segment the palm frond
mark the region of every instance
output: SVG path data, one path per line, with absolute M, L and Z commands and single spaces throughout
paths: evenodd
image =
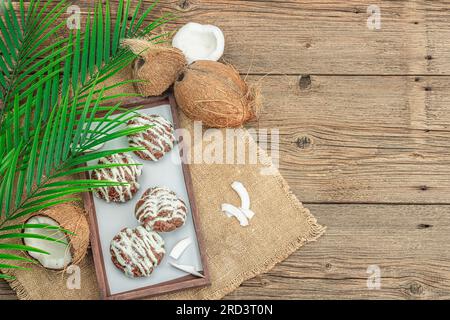
M 36 50 L 57 34 L 64 25 L 64 23 L 55 24 L 65 11 L 67 6 L 67 1 L 59 1 L 47 14 L 46 12 L 52 1 L 48 0 L 41 6 L 39 0 L 31 0 L 28 6 L 28 10 L 25 10 L 23 1 L 20 1 L 20 11 L 18 17 L 11 0 L 0 2 L 0 12 L 2 12 L 0 19 L 0 28 L 4 41 L 0 38 L 0 99 L 3 101 L 4 105 L 0 115 L 10 111 L 11 99 L 18 95 L 21 99 L 31 92 L 35 94 L 38 87 L 29 88 L 34 81 L 46 73 L 48 69 L 54 67 L 58 61 L 53 61 L 54 55 L 46 55 L 47 52 L 58 51 L 67 44 L 67 40 L 48 43 L 45 49 L 36 54 Z
M 144 130 L 149 127 L 127 129 L 122 125 L 136 115 L 135 110 L 123 110 L 119 104 L 108 106 L 112 100 L 125 99 L 134 93 L 110 94 L 111 90 L 133 81 L 123 81 L 106 87 L 102 84 L 132 62 L 137 56 L 128 49 L 120 46 L 121 39 L 128 37 L 144 37 L 152 33 L 158 27 L 172 18 L 168 14 L 144 26 L 157 2 L 153 2 L 141 15 L 143 0 L 131 11 L 131 0 L 120 0 L 114 17 L 109 2 L 96 4 L 93 12 L 88 14 L 84 30 L 72 30 L 66 38 L 58 37 L 65 22 L 62 18 L 68 6 L 68 1 L 37 0 L 19 1 L 18 8 L 9 0 L 0 3 L 0 33 L 0 140 L 0 261 L 0 269 L 22 268 L 17 263 L 35 261 L 6 251 L 20 252 L 27 251 L 46 253 L 41 249 L 10 242 L 15 239 L 34 238 L 51 241 L 60 241 L 37 234 L 20 232 L 29 225 L 20 223 L 31 214 L 58 204 L 79 200 L 74 195 L 101 187 L 125 185 L 119 182 L 84 179 L 73 179 L 73 175 L 115 166 L 98 164 L 84 165 L 109 155 L 140 150 L 132 147 L 106 151 L 88 152 L 93 148 L 106 142 Z M 71 231 L 44 225 L 34 225 L 34 228 L 53 228 L 67 233 Z M 161 37 L 156 35 L 149 38 L 159 41 Z M 0 274 L 0 278 L 12 278 L 8 275 Z

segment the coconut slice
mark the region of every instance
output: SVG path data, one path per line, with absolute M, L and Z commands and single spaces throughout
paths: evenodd
M 249 195 L 246 189 L 242 183 L 237 181 L 234 181 L 231 186 L 238 194 L 241 200 L 241 208 L 246 209 L 250 209 L 250 200 Z
M 251 210 L 249 209 L 239 208 L 245 215 L 250 221 L 254 216 L 256 214 Z
M 37 260 L 45 267 L 49 269 L 55 269 L 59 270 L 69 265 L 72 261 L 72 255 L 68 249 L 68 240 L 66 236 L 62 231 L 45 229 L 26 228 L 24 232 L 42 235 L 51 238 L 59 240 L 64 243 L 59 243 L 37 239 L 28 238 L 24 239 L 25 245 L 41 249 L 49 253 L 47 256 L 47 254 L 32 252 L 28 252 L 30 256 Z M 46 224 L 52 226 L 59 226 L 57 222 L 49 217 L 41 216 L 35 216 L 27 221 L 27 224 Z
M 73 233 L 74 234 L 66 234 L 62 231 L 46 229 L 26 228 L 23 232 L 43 235 L 64 242 L 59 243 L 38 239 L 26 238 L 23 240 L 25 245 L 31 246 L 46 251 L 48 254 L 32 252 L 27 252 L 30 256 L 38 261 L 44 268 L 55 270 L 62 270 L 71 264 L 76 264 L 82 260 L 86 255 L 89 242 L 89 226 L 82 209 L 76 206 L 69 204 L 63 204 L 48 209 L 37 214 L 26 221 L 26 224 L 46 224 L 52 226 L 58 226 Z
M 237 192 L 241 200 L 241 206 L 239 209 L 245 214 L 248 219 L 252 219 L 253 218 L 255 214 L 254 212 L 250 210 L 250 200 L 248 192 L 244 186 L 241 182 L 236 181 L 231 184 L 233 189 Z
M 248 226 L 249 224 L 248 218 L 247 217 L 242 210 L 230 204 L 228 204 L 224 203 L 223 205 L 222 203 L 222 210 L 228 217 L 232 217 L 233 216 L 237 218 L 241 226 Z
M 174 262 L 170 262 L 171 265 L 176 268 L 180 270 L 198 277 L 204 278 L 205 276 L 197 271 L 195 267 L 190 265 L 184 265 L 178 264 Z
M 192 243 L 192 242 L 191 238 L 188 237 L 178 242 L 172 250 L 170 254 L 171 257 L 177 260 L 179 259 L 179 258 L 184 252 Z
M 205 60 L 218 61 L 222 56 L 224 52 L 225 41 L 223 32 L 218 27 L 211 25 L 204 25 L 192 22 L 190 22 L 182 27 L 175 35 L 172 42 L 172 46 L 181 50 L 184 54 L 189 64 L 199 60 Z
M 254 217 L 255 213 L 249 209 L 237 208 L 240 211 L 245 215 L 248 220 L 250 220 Z M 224 212 L 228 218 L 230 218 L 234 216 L 234 215 L 226 211 L 224 211 Z

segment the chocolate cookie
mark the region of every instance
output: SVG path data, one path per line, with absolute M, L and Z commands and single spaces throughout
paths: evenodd
M 119 182 L 125 182 L 129 185 L 119 186 L 109 186 L 95 189 L 93 193 L 98 197 L 108 202 L 125 202 L 130 200 L 139 189 L 138 178 L 141 174 L 141 167 L 137 165 L 133 165 L 129 166 L 123 166 L 93 170 L 91 175 L 91 179 L 104 180 Z M 99 159 L 98 164 L 137 164 L 131 156 L 121 153 Z
M 146 191 L 136 205 L 135 212 L 136 217 L 141 224 L 148 230 L 163 232 L 170 232 L 182 226 L 186 222 L 187 208 L 185 204 L 174 192 L 167 189 L 168 188 L 154 187 L 156 188 L 151 188 Z
M 134 229 L 126 228 L 120 231 L 112 240 L 110 246 L 111 259 L 115 266 L 119 269 L 124 272 L 126 276 L 133 278 L 150 276 L 154 269 L 156 267 L 160 264 L 165 254 L 164 241 L 156 232 L 147 231 L 144 227 L 140 226 Z
M 129 128 L 139 127 L 148 125 L 151 126 L 149 129 L 139 133 L 128 136 L 130 146 L 135 147 L 144 147 L 145 151 L 135 151 L 136 155 L 145 160 L 158 161 L 167 153 L 173 149 L 176 139 L 173 125 L 166 119 L 158 115 L 143 115 L 143 114 L 131 120 L 127 124 Z

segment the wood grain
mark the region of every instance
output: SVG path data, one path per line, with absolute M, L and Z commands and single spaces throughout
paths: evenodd
M 450 43 L 441 39 L 450 39 L 450 22 L 446 13 L 448 5 L 444 0 L 434 1 L 420 0 L 378 1 L 381 12 L 381 30 L 370 30 L 367 26 L 368 15 L 367 10 L 374 1 L 362 0 L 343 1 L 337 0 L 317 1 L 299 0 L 287 1 L 225 0 L 219 1 L 197 0 L 162 0 L 152 15 L 152 19 L 166 12 L 173 12 L 179 16 L 175 23 L 167 26 L 164 30 L 173 30 L 189 21 L 215 24 L 223 29 L 227 41 L 225 59 L 233 63 L 243 72 L 262 74 L 322 74 L 383 75 L 450 74 Z M 95 1 L 83 0 L 72 2 L 80 6 L 82 17 L 86 16 Z M 117 0 L 112 0 L 113 8 L 117 8 Z M 150 2 L 146 1 L 145 9 Z
M 309 244 L 278 265 L 271 271 L 248 281 L 226 298 L 231 299 L 379 299 L 450 299 L 450 279 L 448 275 L 448 266 L 450 262 L 450 252 L 447 245 L 450 240 L 450 206 L 340 205 L 309 205 L 310 210 L 322 223 L 328 227 L 327 232 L 318 242 Z M 367 270 L 370 265 L 378 265 L 381 270 L 381 290 L 368 290 L 367 285 Z
M 168 30 L 178 27 L 188 21 L 216 24 L 224 30 L 227 41 L 225 59 L 233 64 L 253 82 L 261 81 L 265 107 L 259 123 L 251 123 L 250 127 L 280 129 L 280 170 L 296 194 L 328 230 L 318 242 L 307 245 L 268 273 L 247 281 L 227 298 L 232 299 L 333 299 L 381 298 L 404 299 L 450 298 L 450 278 L 447 271 L 450 264 L 449 242 L 450 186 L 450 41 L 449 3 L 443 0 L 430 1 L 420 0 L 378 1 L 381 11 L 381 30 L 369 30 L 366 24 L 368 7 L 373 1 L 356 0 L 346 1 L 333 0 L 321 1 L 294 0 L 290 1 L 223 0 L 219 1 L 195 0 L 161 0 L 155 15 L 171 11 L 181 16 Z M 372 264 L 380 266 L 382 274 L 381 290 L 368 290 L 366 269 Z M 0 299 L 14 299 L 14 295 L 5 282 L 0 281 Z M 81 6 L 83 18 L 93 1 L 73 1 Z M 118 0 L 111 0 L 114 9 Z
M 17 297 L 15 293 L 10 287 L 8 283 L 4 280 L 0 280 L 0 300 L 17 300 Z
M 302 89 L 298 76 L 268 76 L 261 81 L 264 100 L 264 111 L 259 122 L 252 125 L 261 128 L 278 128 L 280 132 L 280 165 L 282 174 L 302 201 L 308 203 L 340 202 L 345 203 L 450 203 L 450 127 L 450 114 L 447 110 L 450 100 L 450 77 L 356 76 L 310 76 L 311 83 L 307 89 Z M 248 77 L 253 83 L 261 77 Z
M 443 1 L 377 1 L 381 11 L 381 30 L 371 30 L 367 27 L 368 7 L 375 2 L 362 0 L 344 1 L 335 0 L 319 1 L 298 0 L 290 1 L 263 1 L 229 0 L 219 1 L 197 0 L 185 0 L 183 1 L 166 1 L 161 5 L 168 10 L 179 10 L 182 18 L 179 23 L 194 20 L 199 22 L 216 24 L 224 30 L 227 42 L 226 59 L 237 65 L 239 69 L 244 72 L 250 68 L 251 72 L 263 74 L 378 74 L 449 74 L 450 43 L 441 40 L 450 38 L 450 21 L 445 14 L 447 4 Z
M 248 281 L 226 298 L 231 299 L 350 299 L 368 298 L 379 299 L 450 299 L 450 280 L 448 269 L 450 262 L 450 252 L 447 245 L 450 241 L 450 206 L 384 205 L 309 205 L 311 212 L 328 228 L 326 233 L 318 242 L 309 244 L 278 265 L 271 271 Z M 367 290 L 367 268 L 371 265 L 378 265 L 381 270 L 381 290 Z M 4 282 L 0 282 L 0 298 L 16 298 Z

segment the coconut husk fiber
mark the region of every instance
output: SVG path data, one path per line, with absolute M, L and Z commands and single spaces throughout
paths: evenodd
M 262 163 L 256 165 L 220 164 L 194 164 L 190 166 L 204 240 L 212 285 L 204 288 L 191 289 L 158 297 L 158 299 L 218 299 L 233 291 L 244 281 L 267 271 L 309 242 L 317 240 L 324 233 L 324 227 L 318 224 L 315 218 L 290 191 L 289 187 L 276 168 L 271 165 L 270 157 L 264 156 Z M 66 284 L 70 275 L 52 272 L 34 265 L 31 271 L 17 271 L 13 273 L 18 279 L 9 282 L 20 299 L 98 299 L 99 297 L 92 258 L 90 252 L 80 265 L 80 289 L 68 289 Z M 256 214 L 248 227 L 242 228 L 234 219 L 230 219 L 220 212 L 221 203 L 226 202 L 239 205 L 239 197 L 230 186 L 233 181 L 240 181 L 246 186 L 251 198 L 251 208 Z M 254 141 L 250 138 L 246 130 L 240 130 L 237 138 L 243 140 L 248 149 L 256 146 Z M 193 123 L 186 117 L 180 114 L 183 128 L 193 131 Z M 262 168 L 272 168 L 274 175 L 261 175 Z M 120 75 L 124 81 L 131 74 L 130 70 L 125 70 Z M 193 148 L 198 147 L 198 141 L 193 141 Z
M 235 68 L 231 65 L 213 61 L 196 61 L 183 71 L 177 79 L 174 85 L 174 94 L 179 107 L 190 119 L 202 121 L 205 126 L 216 128 L 229 128 L 240 127 L 245 123 L 258 117 L 261 107 L 262 101 L 258 86 L 247 84 Z

